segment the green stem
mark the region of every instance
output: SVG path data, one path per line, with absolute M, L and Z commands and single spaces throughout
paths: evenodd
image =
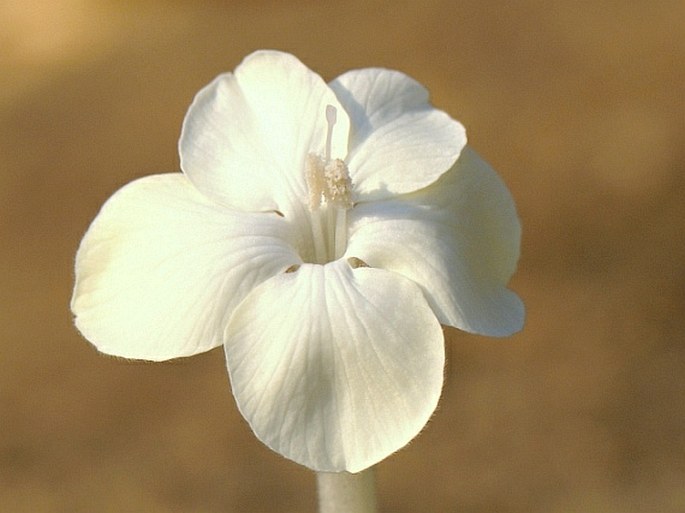
M 321 472 L 317 473 L 317 482 L 319 501 L 319 513 L 377 513 L 373 469 L 368 469 L 356 474 L 351 474 L 346 472 L 334 473 Z

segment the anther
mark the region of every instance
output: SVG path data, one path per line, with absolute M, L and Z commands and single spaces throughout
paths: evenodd
M 348 169 L 345 163 L 339 159 L 327 162 L 324 169 L 325 185 L 324 195 L 327 201 L 340 208 L 349 209 L 353 206 L 352 197 L 352 185 Z
M 351 257 L 347 259 L 349 265 L 354 269 L 365 267 L 369 267 L 369 265 L 365 262 L 357 257 Z

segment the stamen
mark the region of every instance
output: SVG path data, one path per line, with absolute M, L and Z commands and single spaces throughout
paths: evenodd
M 309 209 L 311 213 L 312 230 L 312 234 L 314 245 L 315 258 L 317 262 L 322 263 L 326 261 L 326 247 L 324 231 L 321 218 L 322 213 L 320 209 L 324 196 L 325 183 L 324 178 L 324 163 L 320 157 L 310 152 L 305 159 L 305 180 L 308 188 L 309 196 Z
M 318 209 L 321 204 L 325 186 L 324 179 L 324 163 L 320 157 L 310 152 L 305 159 L 305 180 L 308 187 L 309 197 L 309 207 L 310 211 L 314 211 Z
M 337 120 L 337 109 L 332 105 L 326 105 L 327 132 L 325 146 L 325 153 L 323 157 L 314 153 L 309 153 L 305 159 L 305 180 L 308 190 L 309 209 L 311 213 L 312 237 L 314 245 L 314 258 L 317 263 L 325 263 L 333 259 L 339 258 L 344 254 L 347 244 L 347 210 L 353 207 L 352 194 L 352 185 L 348 168 L 343 160 L 331 158 L 332 148 L 332 132 Z
M 336 211 L 335 230 L 334 251 L 335 260 L 342 257 L 347 247 L 347 209 L 343 208 L 338 208 Z

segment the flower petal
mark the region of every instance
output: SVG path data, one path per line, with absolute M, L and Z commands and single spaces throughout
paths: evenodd
M 422 429 L 437 405 L 443 380 L 444 348 L 442 331 L 419 288 L 409 280 L 382 270 L 365 268 L 352 269 L 344 260 L 324 265 L 304 264 L 297 272 L 279 275 L 261 285 L 238 307 L 227 328 L 225 351 L 234 394 L 241 411 L 258 437 L 267 445 L 284 456 L 318 471 L 359 471 L 374 464 L 405 445 Z
M 350 242 L 345 256 L 359 258 L 369 265 L 402 274 L 420 285 L 441 323 L 471 332 L 494 336 L 506 336 L 521 329 L 524 317 L 524 307 L 518 296 L 505 287 L 514 271 L 519 257 L 521 230 L 513 201 L 507 188 L 497 175 L 474 151 L 467 146 L 454 167 L 437 182 L 424 190 L 392 200 L 374 204 L 363 204 L 350 211 Z
M 286 221 L 275 214 L 237 214 L 210 202 L 193 187 L 184 175 L 178 173 L 145 177 L 128 184 L 111 197 L 94 220 L 81 243 L 76 259 L 76 282 L 71 305 L 77 327 L 101 352 L 124 357 L 151 360 L 162 360 L 199 353 L 220 345 L 227 320 L 235 307 L 253 287 L 291 265 L 299 263 L 299 259 L 282 239 L 281 233 L 288 233 Z
M 446 114 L 429 105 L 427 90 L 417 82 L 401 72 L 382 69 L 362 69 L 345 73 L 329 84 L 351 117 L 350 152 L 347 160 L 358 201 L 367 201 L 387 198 L 399 194 L 416 191 L 433 183 L 454 164 L 466 142 L 465 128 Z
M 179 145 L 182 169 L 199 190 L 208 196 L 236 208 L 249 211 L 279 210 L 288 214 L 291 201 L 307 202 L 307 191 L 304 176 L 305 158 L 310 151 L 324 156 L 328 127 L 325 107 L 332 104 L 337 110 L 337 119 L 332 133 L 331 154 L 334 158 L 346 158 L 350 120 L 334 94 L 322 79 L 290 54 L 273 51 L 259 51 L 250 55 L 231 73 L 221 75 L 197 94 L 185 118 Z

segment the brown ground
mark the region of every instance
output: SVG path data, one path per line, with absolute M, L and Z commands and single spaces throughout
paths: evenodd
M 219 72 L 232 69 L 249 51 L 267 46 L 291 51 L 328 79 L 353 67 L 380 66 L 404 70 L 431 88 L 435 103 L 465 123 L 472 143 L 501 173 L 515 195 L 524 226 L 523 258 L 512 285 L 525 299 L 529 315 L 524 333 L 501 341 L 450 332 L 448 379 L 440 409 L 421 437 L 377 467 L 381 510 L 390 513 L 679 513 L 685 511 L 685 118 L 685 5 L 682 1 L 500 2 L 479 0 L 404 2 L 349 1 L 322 8 L 323 2 L 200 2 L 84 0 L 6 0 L 0 4 L 0 499 L 0 512 L 128 513 L 315 512 L 315 487 L 311 473 L 269 451 L 253 437 L 231 399 L 221 351 L 169 364 L 133 364 L 98 355 L 73 329 L 68 309 L 74 252 L 82 234 L 104 200 L 118 187 L 138 176 L 178 169 L 176 143 L 183 115 L 194 93 Z

